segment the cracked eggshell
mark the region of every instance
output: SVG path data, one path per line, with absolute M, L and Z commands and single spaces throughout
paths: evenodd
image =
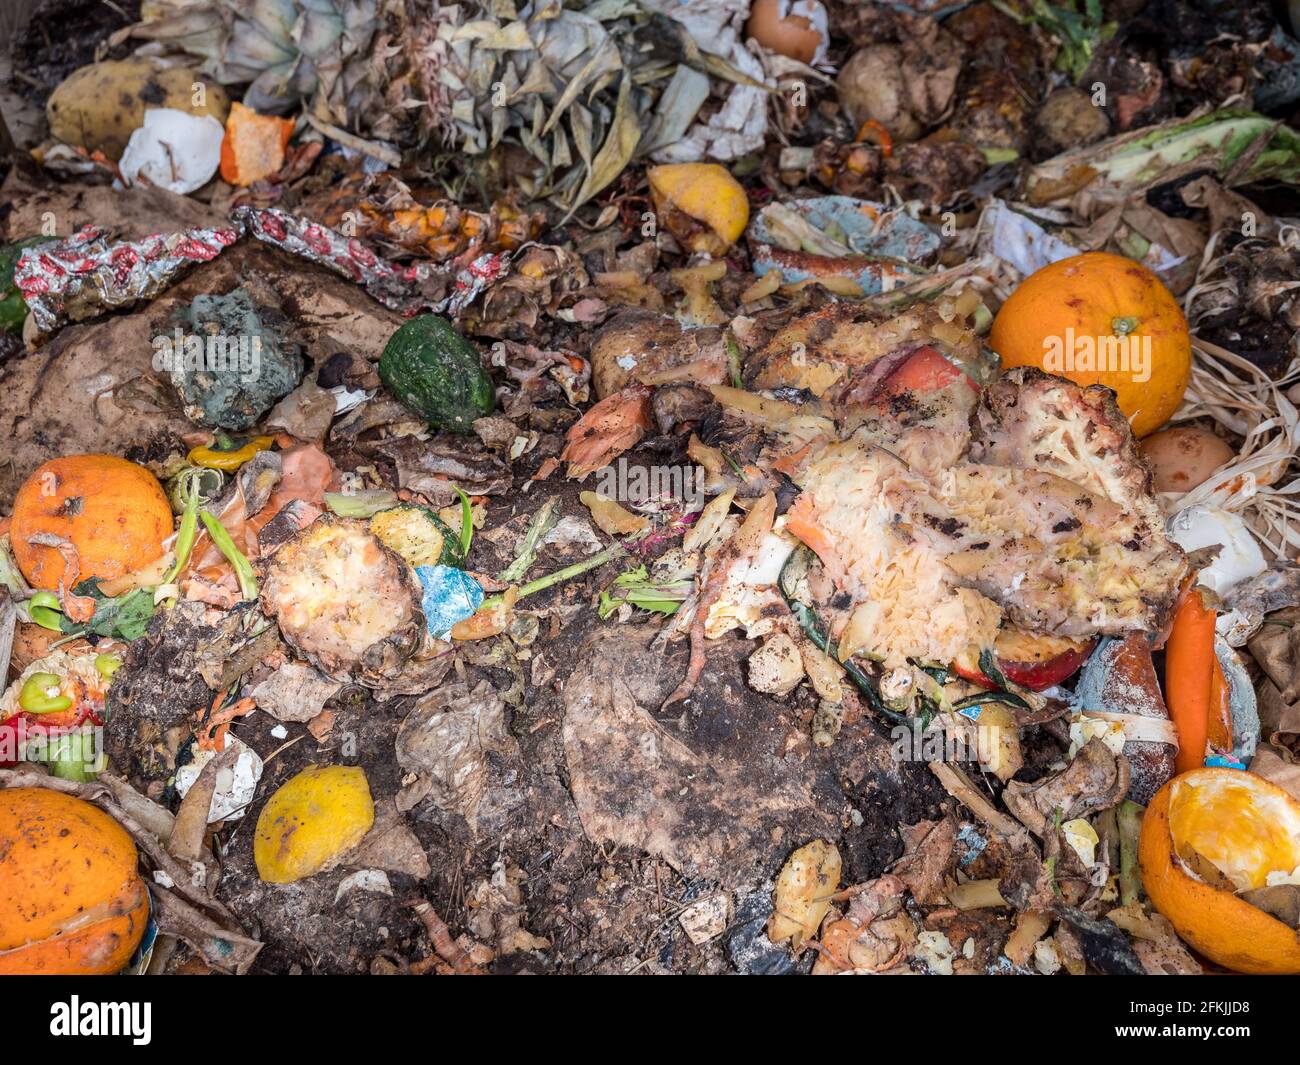
M 256 752 L 232 734 L 226 733 L 225 749 L 239 748 L 233 766 L 219 771 L 208 814 L 208 824 L 242 818 L 253 799 L 263 771 L 263 762 Z M 196 750 L 191 761 L 177 768 L 175 776 L 175 789 L 182 799 L 194 785 L 205 766 L 216 754 L 215 750 Z
M 347 896 L 357 891 L 393 897 L 393 890 L 386 872 L 376 869 L 361 869 L 348 875 L 339 884 L 335 897 L 335 904 Z
M 224 130 L 222 124 L 210 115 L 195 115 L 171 108 L 153 108 L 144 113 L 143 124 L 132 133 L 120 160 L 119 169 L 126 184 L 134 186 L 145 182 L 180 195 L 195 192 L 212 179 L 218 167 Z
M 1185 551 L 1190 552 L 1203 547 L 1219 545 L 1222 549 L 1214 561 L 1200 571 L 1198 582 L 1221 596 L 1242 581 L 1260 574 L 1267 568 L 1267 563 L 1257 542 L 1242 519 L 1234 513 L 1212 506 L 1196 505 L 1177 512 L 1167 523 L 1167 536 Z
M 754 0 L 745 29 L 745 34 L 766 48 L 776 53 L 809 65 L 817 65 L 825 59 L 829 41 L 829 21 L 826 9 L 818 0 Z
M 324 515 L 285 543 L 265 566 L 261 600 L 264 611 L 276 620 L 285 639 L 319 670 L 339 681 L 353 680 L 375 689 L 396 678 L 421 645 L 426 622 L 420 606 L 421 588 L 408 565 L 369 531 L 366 521 Z

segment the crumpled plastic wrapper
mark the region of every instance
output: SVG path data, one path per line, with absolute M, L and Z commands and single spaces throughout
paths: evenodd
M 504 253 L 484 253 L 462 268 L 425 262 L 396 266 L 385 261 L 358 240 L 310 220 L 274 208 L 238 207 L 231 214 L 258 240 L 325 267 L 364 287 L 371 296 L 391 309 L 409 315 L 427 310 L 437 313 L 459 314 L 490 284 L 506 275 L 511 257 Z
M 238 222 L 232 225 L 150 235 L 138 241 L 111 241 L 103 228 L 90 223 L 65 240 L 46 243 L 25 251 L 15 266 L 14 280 L 42 333 L 50 333 L 67 322 L 77 322 L 160 295 L 186 270 L 196 264 L 209 262 L 239 239 L 243 230 Z
M 446 640 L 455 624 L 472 616 L 483 602 L 484 594 L 482 587 L 474 578 L 460 569 L 443 565 L 417 566 L 415 570 L 422 587 L 422 609 L 425 615 L 429 635 L 436 639 Z
M 1080 250 L 1053 235 L 1028 216 L 1012 209 L 1002 200 L 993 198 L 985 209 L 979 222 L 979 251 L 989 252 L 1013 266 L 1020 275 L 1025 277 L 1054 262 L 1080 254 Z

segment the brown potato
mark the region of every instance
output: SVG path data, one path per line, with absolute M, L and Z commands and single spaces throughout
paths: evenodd
M 634 382 L 663 371 L 698 360 L 707 359 L 716 364 L 719 371 L 725 371 L 726 355 L 722 332 L 716 328 L 683 329 L 682 324 L 673 317 L 639 309 L 630 309 L 619 313 L 601 328 L 594 339 L 589 355 L 592 367 L 592 378 L 597 398 L 602 399 Z M 721 381 L 720 372 L 707 373 L 702 370 L 695 380 Z
M 888 130 L 895 142 L 915 141 L 924 131 L 924 127 L 910 111 L 908 86 L 904 83 L 902 50 L 897 46 L 886 44 L 875 44 L 855 52 L 841 70 L 836 83 L 840 102 L 856 128 L 871 119 L 878 122 Z
M 1139 450 L 1153 470 L 1156 490 L 1160 492 L 1181 493 L 1189 491 L 1206 481 L 1214 472 L 1234 458 L 1236 452 L 1230 445 L 1208 430 L 1192 426 L 1182 426 L 1163 430 L 1145 438 L 1139 445 Z
M 1091 144 L 1103 138 L 1109 133 L 1110 123 L 1104 108 L 1094 105 L 1090 95 L 1077 87 L 1067 86 L 1058 89 L 1051 93 L 1034 114 L 1033 127 L 1036 137 L 1034 148 L 1034 158 L 1047 158 L 1072 148 Z
M 165 67 L 145 58 L 97 62 L 73 72 L 53 91 L 46 106 L 51 135 L 67 144 L 102 151 L 109 160 L 119 160 L 133 131 L 142 124 L 146 109 L 157 107 L 172 108 L 196 115 L 210 114 L 224 124 L 229 110 L 229 98 L 222 87 L 203 78 L 193 69 L 181 66 Z M 202 104 L 195 105 L 196 85 L 202 84 Z

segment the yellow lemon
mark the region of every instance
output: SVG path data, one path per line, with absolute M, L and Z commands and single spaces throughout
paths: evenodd
M 335 863 L 338 857 L 356 845 L 370 829 L 374 820 L 374 807 L 366 775 L 361 768 L 341 766 L 318 767 L 310 766 L 286 782 L 267 802 L 259 816 L 254 839 L 254 859 L 261 879 L 269 883 L 286 884 L 308 877 Z

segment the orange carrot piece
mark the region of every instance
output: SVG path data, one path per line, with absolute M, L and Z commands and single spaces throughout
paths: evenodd
M 198 710 L 197 744 L 199 749 L 222 751 L 225 746 L 225 738 L 231 722 L 236 718 L 246 715 L 256 709 L 256 703 L 252 698 L 246 697 L 224 708 L 221 707 L 229 691 L 228 687 L 219 691 L 209 711 Z M 207 713 L 207 721 L 202 720 Z
M 1211 707 L 1211 691 L 1216 660 L 1214 645 L 1216 612 L 1205 605 L 1200 589 L 1190 588 L 1177 609 L 1166 649 L 1165 680 L 1166 702 L 1179 739 L 1179 749 L 1175 763 L 1176 775 L 1204 765 Z
M 882 156 L 889 159 L 892 155 L 893 149 L 892 138 L 887 128 L 877 120 L 867 119 L 859 129 L 855 138 L 855 143 L 870 142 L 880 147 Z
M 1208 740 L 1211 747 L 1220 752 L 1229 752 L 1232 748 L 1232 726 L 1230 696 L 1230 688 L 1221 665 L 1216 655 L 1214 660 L 1209 705 Z

